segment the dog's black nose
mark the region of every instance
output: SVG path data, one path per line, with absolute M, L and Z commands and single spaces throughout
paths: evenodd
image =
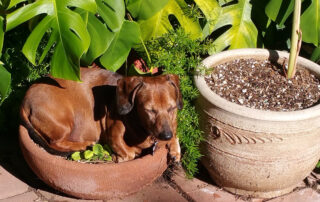
M 164 131 L 160 133 L 158 137 L 160 140 L 170 140 L 171 139 L 173 135 L 171 131 Z

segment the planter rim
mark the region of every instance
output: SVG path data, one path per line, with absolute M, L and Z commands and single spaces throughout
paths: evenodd
M 271 111 L 262 110 L 251 108 L 234 103 L 227 100 L 221 97 L 212 91 L 206 83 L 203 75 L 194 75 L 195 84 L 199 90 L 200 94 L 207 100 L 214 105 L 226 111 L 228 111 L 244 117 L 261 120 L 268 121 L 293 121 L 310 119 L 316 117 L 320 115 L 320 104 L 315 104 L 317 105 L 302 110 L 285 112 Z M 212 55 L 208 57 L 202 61 L 202 66 L 208 69 L 218 64 L 238 58 L 249 58 L 253 57 L 255 58 L 259 57 L 268 59 L 277 60 L 281 58 L 286 58 L 288 61 L 289 53 L 282 51 L 278 51 L 265 49 L 253 48 L 249 48 L 245 49 L 237 49 L 225 51 Z M 297 64 L 310 70 L 319 76 L 320 76 L 320 66 L 317 64 L 311 61 L 299 56 L 297 62 Z

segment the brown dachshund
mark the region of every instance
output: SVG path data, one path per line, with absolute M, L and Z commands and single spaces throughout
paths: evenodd
M 65 154 L 74 151 L 83 150 L 99 141 L 108 142 L 117 156 L 117 161 L 121 162 L 133 159 L 140 154 L 143 149 L 149 148 L 159 142 L 158 146 L 168 146 L 170 154 L 176 161 L 180 161 L 180 146 L 176 136 L 177 122 L 177 110 L 182 108 L 182 100 L 179 88 L 179 81 L 177 75 L 165 75 L 153 77 L 123 77 L 119 74 L 98 68 L 81 68 L 81 78 L 82 82 L 78 82 L 59 79 L 47 78 L 43 81 L 33 84 L 27 92 L 22 104 L 20 112 L 23 124 L 28 130 L 30 135 L 37 143 L 46 148 L 48 152 L 56 154 Z

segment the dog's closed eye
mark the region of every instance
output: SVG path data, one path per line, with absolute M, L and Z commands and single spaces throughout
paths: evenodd
M 167 110 L 169 113 L 175 111 L 173 110 L 177 109 L 177 106 L 173 106 L 167 109 Z
M 153 114 L 154 114 L 154 115 L 158 113 L 157 110 L 153 109 L 145 109 L 148 113 Z

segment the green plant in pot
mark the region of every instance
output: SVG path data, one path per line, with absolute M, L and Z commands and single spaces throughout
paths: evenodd
M 266 198 L 275 197 L 292 191 L 312 170 L 316 165 L 320 157 L 319 139 L 320 131 L 318 124 L 320 117 L 320 107 L 317 103 L 319 99 L 319 83 L 320 69 L 319 65 L 300 57 L 296 59 L 292 56 L 297 54 L 299 31 L 299 24 L 297 20 L 300 14 L 300 1 L 296 1 L 292 34 L 292 52 L 289 59 L 289 54 L 285 52 L 262 49 L 246 49 L 225 51 L 209 57 L 203 61 L 203 65 L 213 71 L 209 76 L 195 75 L 195 83 L 200 92 L 197 105 L 201 118 L 201 127 L 205 133 L 205 140 L 202 145 L 202 151 L 204 155 L 202 162 L 208 170 L 215 182 L 229 191 L 242 195 Z M 303 98 L 297 98 L 298 94 L 304 94 L 308 97 L 315 97 L 312 103 Z M 299 88 L 304 85 L 314 90 L 309 94 Z M 281 80 L 282 85 L 273 85 L 277 77 Z M 285 73 L 285 64 L 290 59 L 288 73 Z M 283 104 L 273 99 L 284 97 Z M 295 68 L 291 65 L 297 61 L 296 75 L 294 76 Z M 309 77 L 310 84 L 303 83 L 300 78 L 304 81 Z M 292 102 L 290 97 L 296 98 L 300 101 Z M 270 88 L 273 94 L 264 94 Z M 239 78 L 230 79 L 234 75 Z M 294 84 L 299 91 L 295 91 Z

